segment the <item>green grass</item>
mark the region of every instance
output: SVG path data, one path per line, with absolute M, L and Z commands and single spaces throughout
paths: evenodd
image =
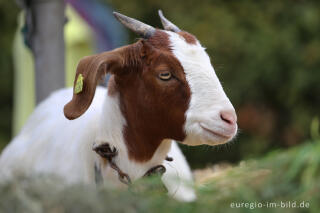
M 179 212 L 183 213 L 194 212 L 248 212 L 259 203 L 265 204 L 274 202 L 280 205 L 281 202 L 296 201 L 297 205 L 302 202 L 309 203 L 309 208 L 276 208 L 258 207 L 254 208 L 254 212 L 311 212 L 318 213 L 320 209 L 320 141 L 309 141 L 300 146 L 286 150 L 271 152 L 261 159 L 242 162 L 237 166 L 223 170 L 211 177 L 210 174 L 198 181 L 196 188 L 198 198 L 196 202 L 188 203 L 178 202 L 166 196 L 165 191 L 158 178 L 145 179 L 137 182 L 128 190 L 113 190 L 106 186 L 101 187 L 81 185 L 64 186 L 61 181 L 51 178 L 40 177 L 31 179 L 21 179 L 13 180 L 9 183 L 0 186 L 0 212 L 154 212 Z M 231 208 L 231 203 L 244 203 L 248 203 L 246 208 Z

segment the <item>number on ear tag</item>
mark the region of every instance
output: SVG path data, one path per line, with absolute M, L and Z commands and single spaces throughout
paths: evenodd
M 74 91 L 76 95 L 77 94 L 80 93 L 83 89 L 83 75 L 81 74 L 79 74 L 77 79 Z

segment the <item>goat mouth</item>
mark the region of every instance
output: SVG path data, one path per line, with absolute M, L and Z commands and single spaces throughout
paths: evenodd
M 214 131 L 204 126 L 203 124 L 199 123 L 200 127 L 205 131 L 209 133 L 209 134 L 214 136 L 215 137 L 220 138 L 224 140 L 228 140 L 232 138 L 232 136 L 228 136 Z

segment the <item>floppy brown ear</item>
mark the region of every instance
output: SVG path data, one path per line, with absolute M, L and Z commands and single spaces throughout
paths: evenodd
M 64 113 L 65 117 L 71 120 L 75 119 L 82 115 L 89 107 L 93 99 L 95 93 L 96 87 L 100 80 L 105 76 L 107 72 L 116 72 L 116 70 L 121 69 L 124 60 L 121 53 L 123 49 L 117 49 L 112 51 L 90 56 L 85 57 L 81 59 L 77 67 L 73 91 L 73 98 L 69 103 L 64 106 Z

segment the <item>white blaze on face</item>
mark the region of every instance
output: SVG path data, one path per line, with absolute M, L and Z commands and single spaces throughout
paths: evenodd
M 198 41 L 194 44 L 187 43 L 183 37 L 176 33 L 168 32 L 172 50 L 172 51 L 175 56 L 180 62 L 184 70 L 191 92 L 190 102 L 188 110 L 186 112 L 186 124 L 185 122 L 186 139 L 182 142 L 188 145 L 198 145 L 203 144 L 214 145 L 224 143 L 228 141 L 234 137 L 237 131 L 236 115 L 233 107 L 225 93 L 217 76 L 211 64 L 210 59 L 205 50 Z M 223 116 L 227 119 L 222 119 Z

